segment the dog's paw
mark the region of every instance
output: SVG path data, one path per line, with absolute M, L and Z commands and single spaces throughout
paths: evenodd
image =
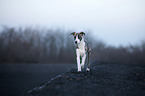
M 81 71 L 77 71 L 77 74 L 81 73 Z
M 88 68 L 85 70 L 88 72 L 90 72 L 90 69 Z
M 76 71 L 81 72 L 81 68 L 77 68 L 79 69 Z

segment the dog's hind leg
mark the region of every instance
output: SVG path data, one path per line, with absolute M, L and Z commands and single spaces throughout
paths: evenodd
M 87 61 L 87 67 L 86 71 L 90 71 L 90 55 L 91 49 L 89 49 L 87 53 L 88 53 L 88 61 L 87 59 L 88 63 Z
M 86 60 L 86 56 L 85 54 L 82 58 L 82 60 L 81 67 L 84 68 L 85 60 Z

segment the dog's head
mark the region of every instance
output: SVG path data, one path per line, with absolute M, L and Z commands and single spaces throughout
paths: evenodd
M 79 44 L 81 41 L 83 37 L 84 34 L 85 36 L 85 33 L 83 32 L 78 33 L 74 32 L 73 32 L 69 35 L 73 35 L 74 36 L 74 40 L 75 44 Z

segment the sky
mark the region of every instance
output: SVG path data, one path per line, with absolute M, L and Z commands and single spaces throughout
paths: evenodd
M 88 32 L 92 32 L 93 36 L 102 40 L 108 44 L 111 45 L 118 46 L 122 45 L 125 46 L 129 44 L 133 44 L 134 45 L 138 44 L 143 41 L 145 41 L 145 0 L 0 0 L 0 26 L 16 27 L 35 26 L 40 26 L 48 28 L 58 28 L 66 30 L 72 30 L 77 32 L 81 31 Z

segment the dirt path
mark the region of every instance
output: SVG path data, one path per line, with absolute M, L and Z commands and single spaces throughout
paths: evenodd
M 76 69 L 73 69 L 69 72 L 59 75 L 55 78 L 53 78 L 47 82 L 38 87 L 35 88 L 29 91 L 29 93 L 24 95 L 31 96 L 145 96 L 145 66 L 134 66 L 128 65 L 110 64 L 102 64 L 104 65 L 99 65 L 93 68 L 92 68 L 91 72 L 84 72 L 78 73 L 77 74 Z

